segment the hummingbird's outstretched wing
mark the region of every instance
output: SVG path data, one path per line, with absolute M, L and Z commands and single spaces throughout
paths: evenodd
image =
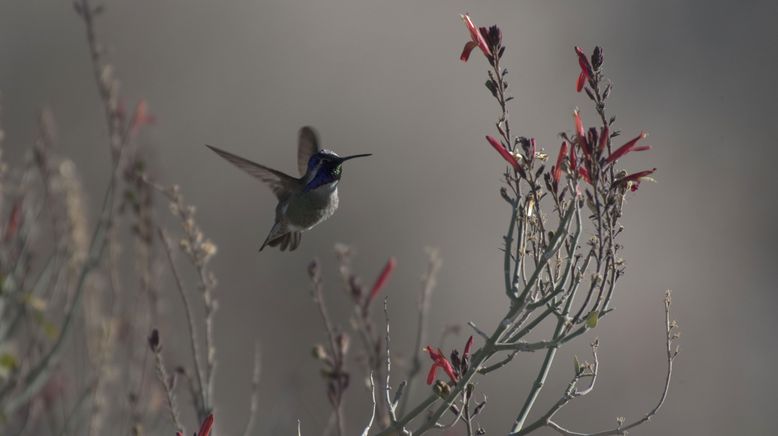
M 266 183 L 277 197 L 280 200 L 287 198 L 301 182 L 299 180 L 284 173 L 261 165 L 215 147 L 206 144 L 207 147 L 228 161 L 252 176 Z
M 309 126 L 304 126 L 299 130 L 298 147 L 298 168 L 301 176 L 305 175 L 307 171 L 307 167 L 311 156 L 319 152 L 320 150 L 320 145 L 317 133 L 315 129 Z

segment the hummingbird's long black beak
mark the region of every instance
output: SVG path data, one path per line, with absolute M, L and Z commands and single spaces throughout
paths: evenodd
M 340 160 L 342 162 L 352 159 L 356 158 L 372 156 L 372 154 L 356 154 L 358 155 L 354 155 L 343 157 L 341 157 Z

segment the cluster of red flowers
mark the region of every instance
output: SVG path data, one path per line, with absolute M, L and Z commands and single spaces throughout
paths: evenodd
M 649 150 L 650 146 L 645 145 L 639 146 L 638 142 L 647 136 L 643 132 L 617 149 L 610 151 L 609 142 L 612 136 L 607 125 L 599 129 L 593 127 L 586 130 L 579 112 L 575 110 L 574 115 L 576 136 L 571 140 L 565 138 L 561 145 L 555 164 L 551 171 L 551 178 L 555 191 L 561 179 L 564 164 L 567 160 L 567 167 L 574 177 L 578 177 L 588 183 L 593 185 L 593 177 L 597 177 L 603 169 L 630 153 Z M 463 62 L 468 60 L 472 51 L 478 47 L 490 63 L 495 62 L 495 50 L 499 51 L 497 57 L 501 57 L 502 51 L 500 30 L 495 26 L 488 28 L 475 26 L 469 15 L 460 15 L 470 34 L 470 39 L 466 44 L 460 57 Z M 602 49 L 596 46 L 590 59 L 581 48 L 576 46 L 575 51 L 580 69 L 576 84 L 576 92 L 582 91 L 588 82 L 590 88 L 585 89 L 594 101 L 592 90 L 597 84 L 601 76 L 599 72 L 604 60 Z M 525 155 L 519 156 L 511 152 L 507 146 L 493 136 L 486 135 L 486 140 L 514 170 L 521 178 L 526 178 L 526 172 L 523 163 L 530 164 L 535 155 L 536 148 L 534 139 L 521 140 Z M 634 191 L 638 189 L 640 182 L 655 172 L 656 167 L 620 177 L 615 183 Z M 521 162 L 518 157 L 524 157 L 525 162 Z M 606 98 L 609 89 L 605 90 Z M 490 88 L 494 96 L 494 89 Z
M 469 364 L 472 346 L 473 346 L 473 337 L 470 336 L 460 357 L 458 350 L 451 351 L 451 360 L 447 359 L 439 348 L 433 348 L 428 345 L 425 349 L 429 355 L 433 362 L 427 376 L 427 384 L 430 385 L 436 380 L 437 369 L 442 369 L 449 378 L 452 383 L 456 383 L 463 374 L 467 372 Z
M 602 169 L 612 164 L 629 153 L 650 150 L 650 146 L 646 145 L 642 146 L 637 145 L 640 140 L 645 138 L 647 134 L 643 132 L 620 147 L 605 155 L 606 149 L 611 135 L 607 126 L 598 129 L 593 126 L 586 131 L 578 109 L 574 113 L 575 130 L 576 136 L 571 140 L 572 144 L 568 149 L 568 141 L 563 141 L 552 172 L 552 178 L 554 186 L 558 186 L 564 161 L 568 158 L 568 167 L 570 171 L 588 183 L 592 184 L 592 176 L 598 168 Z M 630 182 L 630 188 L 634 191 L 638 189 L 640 181 L 657 170 L 653 168 L 628 175 L 621 178 L 615 182 L 626 186 Z M 580 162 L 575 150 L 579 150 L 582 156 Z

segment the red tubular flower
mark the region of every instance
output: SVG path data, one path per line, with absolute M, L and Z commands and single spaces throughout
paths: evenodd
M 585 140 L 585 132 L 583 123 L 580 114 L 580 112 L 576 109 L 574 112 L 574 118 L 576 131 L 576 135 L 580 138 L 584 138 Z
M 457 382 L 457 377 L 451 364 L 445 357 L 440 349 L 436 350 L 429 345 L 425 348 L 433 362 L 433 364 L 428 373 L 427 380 L 427 384 L 430 385 L 434 382 L 437 369 L 442 368 L 453 382 Z
M 576 85 L 576 91 L 579 92 L 583 89 L 586 81 L 591 79 L 592 70 L 588 59 L 581 48 L 576 46 L 574 51 L 577 53 L 579 61 L 579 65 L 581 69 Z
M 577 163 L 577 159 L 575 151 L 575 146 L 571 146 L 570 151 L 570 168 L 572 171 L 576 171 Z
M 581 166 L 578 168 L 578 172 L 581 178 L 584 179 L 587 183 L 592 184 L 592 182 L 588 171 L 585 167 Z
M 561 177 L 562 164 L 567 154 L 567 142 L 563 141 L 561 145 L 559 153 L 557 158 L 556 163 L 553 169 L 552 177 L 553 177 L 555 183 L 558 183 Z
M 506 161 L 519 173 L 523 174 L 523 170 L 517 160 L 498 140 L 491 136 L 487 135 L 486 138 L 490 144 L 503 158 Z
M 655 172 L 656 168 L 651 169 L 642 171 L 628 175 L 618 180 L 616 183 L 620 184 L 627 185 L 627 183 L 632 182 L 631 191 L 637 191 L 642 180 Z
M 199 430 L 196 436 L 210 436 L 214 423 L 214 418 L 212 414 L 209 414 L 207 418 L 203 421 Z
M 396 261 L 394 257 L 390 257 L 384 267 L 379 276 L 376 280 L 374 284 L 368 297 L 367 304 L 369 304 L 380 292 L 387 282 L 391 275 L 396 265 Z
M 461 54 L 460 59 L 464 62 L 468 61 L 471 51 L 478 46 L 487 58 L 492 56 L 491 52 L 483 36 L 477 27 L 473 23 L 468 14 L 460 15 L 460 16 L 470 33 L 471 40 L 467 42 Z
M 646 133 L 642 132 L 638 136 L 629 141 L 625 144 L 614 151 L 606 158 L 606 162 L 610 163 L 615 161 L 627 154 L 633 151 L 644 151 L 650 149 L 650 146 L 635 147 L 638 141 L 646 137 Z

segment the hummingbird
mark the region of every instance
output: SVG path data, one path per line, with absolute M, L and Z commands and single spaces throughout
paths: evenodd
M 338 206 L 338 196 L 337 187 L 342 175 L 342 163 L 348 160 L 361 157 L 371 156 L 371 154 L 360 154 L 341 157 L 332 151 L 321 148 L 319 138 L 315 129 L 309 126 L 305 126 L 299 129 L 297 161 L 300 177 L 294 177 L 220 149 L 206 144 L 207 147 L 229 162 L 265 183 L 279 200 L 275 210 L 275 223 L 259 249 L 260 253 L 266 246 L 277 247 L 282 251 L 294 250 L 299 246 L 302 232 L 309 230 L 333 215 Z

